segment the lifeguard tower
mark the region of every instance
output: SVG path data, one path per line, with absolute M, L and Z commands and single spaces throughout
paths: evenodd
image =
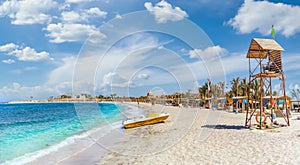
M 281 52 L 285 50 L 273 39 L 267 39 L 253 38 L 252 40 L 246 57 L 249 59 L 249 76 L 248 99 L 248 103 L 246 106 L 246 117 L 245 126 L 251 127 L 251 123 L 252 117 L 256 117 L 256 120 L 260 129 L 269 119 L 273 123 L 276 118 L 276 114 L 277 114 L 284 118 L 287 125 L 290 125 L 289 120 L 289 114 L 287 105 L 287 101 L 285 85 L 285 79 L 284 72 L 282 67 L 282 63 Z M 273 95 L 272 86 L 272 81 L 277 81 L 277 85 L 279 82 L 281 89 L 277 92 L 283 95 L 284 102 L 282 106 L 278 106 L 278 102 Z M 269 99 L 272 106 L 268 113 L 264 106 L 264 97 L 269 95 Z

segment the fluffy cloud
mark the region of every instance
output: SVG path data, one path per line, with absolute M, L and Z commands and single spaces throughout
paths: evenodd
M 61 19 L 65 22 L 78 22 L 82 20 L 82 19 L 79 13 L 78 13 L 74 11 L 64 11 L 66 12 L 62 12 L 61 15 L 62 18 Z
M 23 0 L 25 1 L 12 0 L 10 1 L 6 0 L 0 7 L 0 17 L 8 16 L 8 17 L 12 19 L 12 24 L 22 25 L 27 24 L 41 24 L 46 23 L 51 21 L 51 15 L 47 14 L 48 10 L 49 11 L 58 5 L 57 2 L 50 0 Z
M 50 57 L 49 53 L 44 51 L 40 52 L 36 52 L 36 50 L 27 46 L 28 47 L 23 48 L 15 44 L 11 43 L 1 46 L 0 47 L 0 52 L 4 52 L 8 55 L 18 57 L 16 58 L 20 61 L 37 61 L 48 60 L 52 60 L 54 59 Z M 15 61 L 13 60 L 6 60 L 6 64 L 7 63 L 9 62 L 12 63 Z
M 12 52 L 11 53 L 15 55 L 18 59 L 18 60 L 23 61 L 34 61 L 49 60 L 47 59 L 53 60 L 53 59 L 49 57 L 49 53 L 44 51 L 40 52 L 36 52 L 35 49 L 28 47 L 23 48 L 25 49 L 16 50 Z
M 9 52 L 14 50 L 18 48 L 18 45 L 17 45 L 13 43 L 11 43 L 1 46 L 0 47 L 0 52 Z
M 93 37 L 88 40 L 93 43 L 98 43 L 102 41 L 106 36 L 100 32 L 100 30 L 95 27 L 96 26 L 81 24 L 68 24 L 59 23 L 57 24 L 49 24 L 45 30 L 49 32 L 46 36 L 50 37 L 51 38 L 50 42 L 57 43 L 70 42 L 74 42 L 83 41 L 87 39 L 91 36 Z
M 266 1 L 261 1 L 245 0 L 243 4 L 238 11 L 237 15 L 233 18 L 230 19 L 227 23 L 235 29 L 240 33 L 244 34 L 246 33 L 250 33 L 255 31 L 260 33 L 263 35 L 271 35 L 271 26 L 274 25 L 278 34 L 278 32 L 282 33 L 282 34 L 287 37 L 292 35 L 300 31 L 300 21 L 299 23 L 300 7 L 298 6 L 294 6 L 281 3 L 274 3 Z
M 286 71 L 290 71 L 289 74 L 294 73 L 298 73 L 298 71 L 300 68 L 299 62 L 298 62 L 300 59 L 300 54 L 296 53 L 297 54 L 284 54 L 283 57 L 283 62 L 284 66 L 283 67 L 285 68 L 282 68 Z
M 227 50 L 219 46 L 211 46 L 213 47 L 209 47 L 203 50 L 199 49 L 190 50 L 189 53 L 190 58 L 199 58 L 199 57 L 203 58 L 207 58 L 219 56 L 223 54 L 226 54 L 227 52 Z
M 15 63 L 15 60 L 9 59 L 5 60 L 2 60 L 3 63 L 10 64 Z
M 84 21 L 88 21 L 89 18 L 95 17 L 106 18 L 107 12 L 103 11 L 102 12 L 99 8 L 93 7 L 95 8 L 86 9 L 88 10 L 83 10 L 79 12 L 71 11 L 65 11 L 61 13 L 62 18 L 61 18 L 63 22 L 72 23 L 74 23 Z
M 149 79 L 150 75 L 145 73 L 137 75 L 137 78 L 140 79 L 146 80 Z
M 91 15 L 95 15 L 99 17 L 105 18 L 107 14 L 107 12 L 103 11 L 102 12 L 99 8 L 93 7 L 95 8 L 91 8 L 88 10 L 86 12 Z
M 32 99 L 46 99 L 50 97 L 48 96 L 57 96 L 66 92 L 71 92 L 71 84 L 66 84 L 62 83 L 58 84 L 55 86 L 42 85 L 32 86 L 26 86 L 21 84 L 17 82 L 13 82 L 13 83 L 6 86 L 4 86 L 1 88 L 0 89 L 0 93 L 5 96 L 6 96 L 6 101 L 13 100 L 18 100 L 31 99 L 32 96 Z
M 232 74 L 240 73 L 243 72 L 243 74 L 246 74 L 249 68 L 248 67 L 248 59 L 246 58 L 244 53 L 229 53 L 223 56 L 222 56 L 218 59 L 210 60 L 209 56 L 204 60 L 194 62 L 189 64 L 189 66 L 193 72 L 197 75 L 197 80 L 206 80 L 208 76 L 209 77 L 214 77 L 211 79 L 218 79 L 218 81 L 224 81 L 224 76 L 226 77 Z M 206 69 L 209 72 L 205 72 Z M 221 79 L 218 78 L 223 78 Z
M 127 78 L 122 77 L 120 74 L 114 72 L 110 72 L 105 75 L 104 74 L 103 80 L 103 84 L 101 84 L 107 87 L 125 87 L 134 86 L 134 84 Z
M 65 0 L 66 3 L 79 3 L 92 1 L 94 0 Z
M 160 23 L 165 23 L 168 21 L 179 21 L 183 19 L 189 15 L 179 7 L 174 7 L 170 4 L 164 0 L 162 0 L 162 1 L 153 6 L 151 2 L 146 2 L 144 5 L 147 10 L 152 14 L 154 15 L 157 22 Z
M 122 19 L 122 16 L 120 14 L 116 14 L 115 18 L 118 19 Z

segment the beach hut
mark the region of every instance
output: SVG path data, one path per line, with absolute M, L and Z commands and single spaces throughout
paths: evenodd
M 269 109 L 274 108 L 275 104 L 276 102 L 277 104 L 277 100 L 281 97 L 277 96 L 267 96 L 263 97 L 263 104 L 266 109 Z
M 205 98 L 204 100 L 203 107 L 207 109 L 211 109 L 212 107 L 213 102 L 213 98 Z
M 291 109 L 296 112 L 300 112 L 300 100 L 292 100 L 290 101 L 291 105 Z
M 238 111 L 243 113 L 247 111 L 246 110 L 245 105 L 246 105 L 248 101 L 247 100 L 247 96 L 234 96 L 236 97 L 232 97 L 233 102 L 232 107 L 233 105 L 233 111 L 239 110 Z
M 219 97 L 221 98 L 217 98 L 217 109 L 220 110 L 224 110 L 225 108 L 225 104 L 226 106 L 227 101 L 226 97 Z
M 233 111 L 233 99 L 232 98 L 228 98 L 226 99 L 227 101 L 225 105 L 225 109 L 231 111 Z

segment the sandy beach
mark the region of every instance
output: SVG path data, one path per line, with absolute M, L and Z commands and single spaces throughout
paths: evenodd
M 241 113 L 237 114 L 223 111 L 201 110 L 197 108 L 182 108 L 169 106 L 142 104 L 141 106 L 150 112 L 165 112 L 170 114 L 170 117 L 163 123 L 125 130 L 121 139 L 118 143 L 107 148 L 108 150 L 97 164 L 99 165 L 110 164 L 300 164 L 300 120 L 296 120 L 300 114 L 294 113 L 291 119 L 291 126 L 272 129 L 259 130 L 255 129 L 249 129 L 243 126 L 245 121 L 245 114 Z
M 66 145 L 58 150 L 54 149 L 50 154 L 45 154 L 34 161 L 25 163 L 26 164 L 51 164 L 70 165 L 93 164 L 101 165 L 112 164 L 217 164 L 300 164 L 300 120 L 296 120 L 300 113 L 293 113 L 290 121 L 292 126 L 265 130 L 251 129 L 244 127 L 245 117 L 245 113 L 235 113 L 218 110 L 211 110 L 195 108 L 182 108 L 170 106 L 152 105 L 145 103 L 140 103 L 140 107 L 144 109 L 146 113 L 170 113 L 169 118 L 163 123 L 128 129 L 121 128 L 121 124 L 111 125 L 107 128 L 97 128 L 93 131 L 89 131 L 77 138 L 71 140 L 70 144 Z M 284 125 L 283 120 L 277 120 Z

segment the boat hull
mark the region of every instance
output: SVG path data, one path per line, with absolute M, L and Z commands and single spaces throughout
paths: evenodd
M 158 123 L 164 122 L 164 120 L 165 120 L 170 116 L 168 115 L 165 115 L 161 116 L 153 118 L 147 118 L 140 120 L 128 122 L 127 121 L 123 122 L 123 125 L 125 129 L 131 128 L 138 127 L 142 126 L 147 125 Z

